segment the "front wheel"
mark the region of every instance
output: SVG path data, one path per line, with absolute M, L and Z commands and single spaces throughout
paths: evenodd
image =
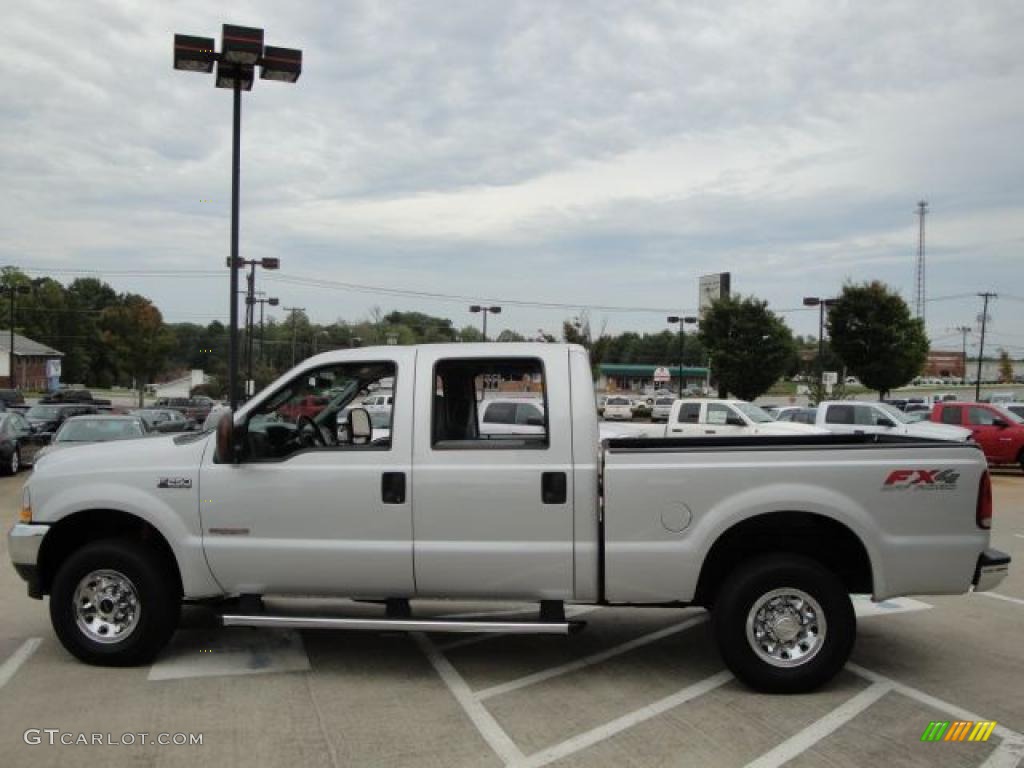
M 180 611 L 180 601 L 170 564 L 160 551 L 142 542 L 118 539 L 95 541 L 74 553 L 60 566 L 54 579 L 50 602 L 51 621 L 58 638 L 67 650 L 84 662 L 102 666 L 132 666 L 147 663 L 164 647 L 176 628 Z
M 14 447 L 10 456 L 4 463 L 4 474 L 14 476 L 21 470 L 21 463 L 20 454 L 18 448 Z
M 735 569 L 727 578 L 717 596 L 712 618 L 715 637 L 725 663 L 738 679 L 755 689 L 771 693 L 799 693 L 814 690 L 835 676 L 850 657 L 856 633 L 856 620 L 849 594 L 837 576 L 813 560 L 798 555 L 771 555 L 757 558 Z

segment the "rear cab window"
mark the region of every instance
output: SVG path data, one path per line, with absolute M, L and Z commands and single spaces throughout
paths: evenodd
M 435 390 L 431 412 L 431 446 L 437 450 L 545 449 L 550 445 L 549 423 L 546 414 L 547 391 L 543 363 L 538 358 L 502 358 L 470 359 L 455 358 L 438 360 L 434 367 Z M 486 402 L 497 393 L 517 399 L 534 400 L 538 402 Z

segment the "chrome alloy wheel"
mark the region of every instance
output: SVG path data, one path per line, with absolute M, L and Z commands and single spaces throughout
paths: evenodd
M 126 576 L 117 571 L 105 569 L 91 572 L 81 579 L 74 593 L 74 608 L 77 627 L 89 639 L 102 644 L 110 644 L 123 641 L 134 631 L 138 624 L 141 610 L 140 602 L 134 585 Z
M 807 663 L 819 652 L 824 643 L 827 632 L 827 622 L 821 606 L 807 593 L 797 588 L 785 587 L 768 592 L 755 601 L 747 617 L 746 630 L 748 642 L 760 659 L 773 666 L 785 668 L 799 666 Z
M 12 453 L 9 465 L 10 474 L 14 475 L 18 473 L 21 467 L 20 460 L 20 455 L 16 447 Z

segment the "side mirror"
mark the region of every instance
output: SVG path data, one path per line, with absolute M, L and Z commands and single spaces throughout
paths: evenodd
M 887 418 L 880 418 L 877 422 L 878 426 L 889 428 L 895 427 L 895 423 L 891 419 Z
M 729 417 L 726 422 L 727 426 L 744 427 L 746 426 L 744 421 L 736 417 Z
M 236 449 L 237 431 L 234 424 L 234 411 L 227 411 L 217 423 L 216 436 L 217 462 L 222 463 L 236 463 L 238 458 Z
M 349 437 L 353 445 L 362 444 L 369 442 L 372 436 L 372 424 L 367 410 L 363 408 L 354 408 L 349 412 L 348 421 L 348 427 Z
M 992 423 L 996 428 L 1004 429 L 1009 426 L 1008 422 L 1002 419 L 995 419 Z
M 535 417 L 528 417 L 526 421 L 526 426 L 543 427 L 544 425 L 544 421 L 542 417 Z

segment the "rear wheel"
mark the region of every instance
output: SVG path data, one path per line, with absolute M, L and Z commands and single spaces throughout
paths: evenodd
M 856 621 L 851 600 L 843 583 L 830 571 L 811 559 L 795 555 L 772 555 L 758 558 L 736 568 L 727 578 L 717 596 L 713 613 L 713 631 L 725 663 L 738 679 L 755 689 L 772 693 L 798 693 L 813 690 L 830 680 L 845 664 L 852 650 L 856 632 Z
M 21 467 L 20 453 L 16 445 L 12 450 L 10 457 L 5 461 L 3 466 L 4 474 L 11 475 L 15 475 L 20 471 Z
M 51 621 L 58 638 L 69 652 L 87 663 L 104 666 L 131 666 L 150 662 L 169 640 L 177 625 L 180 609 L 180 601 L 171 567 L 162 552 L 142 542 L 119 539 L 92 542 L 70 556 L 59 568 L 54 579 L 50 602 Z

